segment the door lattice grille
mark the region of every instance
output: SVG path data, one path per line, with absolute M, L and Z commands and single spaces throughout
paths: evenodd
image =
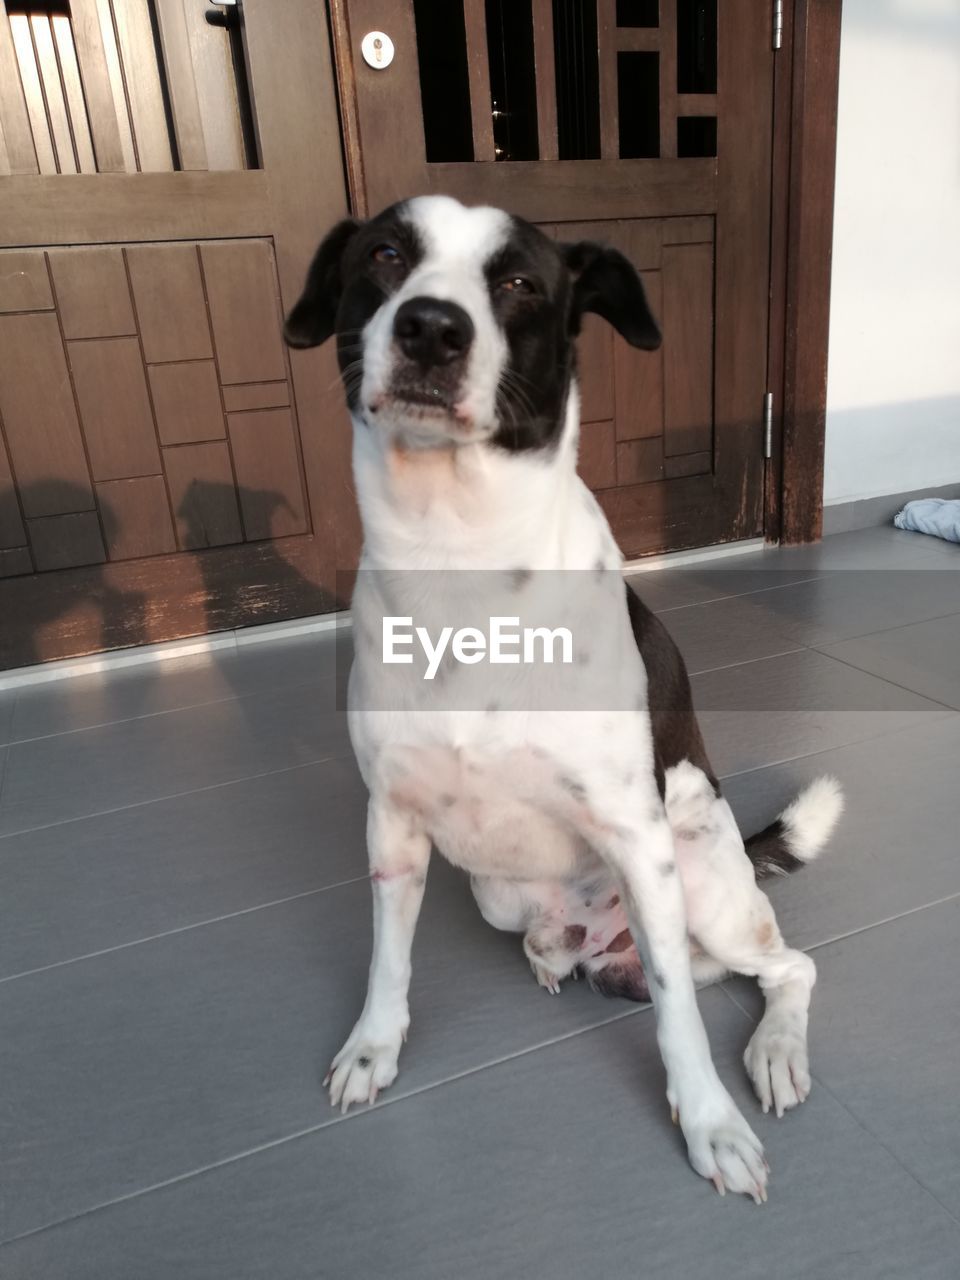
M 705 157 L 717 155 L 717 0 L 414 0 L 427 161 L 463 162 Z

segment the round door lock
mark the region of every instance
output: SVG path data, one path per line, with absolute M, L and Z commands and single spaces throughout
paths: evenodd
M 377 70 L 381 70 L 387 68 L 393 60 L 395 50 L 393 42 L 388 35 L 380 31 L 371 31 L 366 34 L 361 43 L 361 52 L 368 65 Z

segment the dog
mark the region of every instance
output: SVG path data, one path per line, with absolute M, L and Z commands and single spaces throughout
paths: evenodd
M 496 928 L 519 932 L 536 980 L 550 992 L 579 970 L 603 993 L 653 1001 L 671 1114 L 682 1130 L 693 1168 L 716 1187 L 766 1201 L 768 1168 L 761 1144 L 717 1075 L 694 990 L 731 972 L 757 977 L 766 1007 L 743 1058 L 763 1109 L 782 1115 L 809 1095 L 807 1022 L 816 969 L 810 956 L 786 946 L 759 878 L 799 868 L 823 848 L 843 808 L 838 783 L 822 777 L 745 845 L 704 749 L 684 662 L 664 627 L 623 580 L 621 555 L 598 503 L 575 472 L 580 418 L 574 342 L 586 313 L 598 314 L 638 350 L 655 350 L 662 338 L 634 266 L 615 249 L 592 243 L 561 244 L 506 212 L 426 195 L 396 205 L 367 221 L 344 220 L 323 239 L 284 331 L 291 347 L 313 347 L 333 336 L 354 431 L 353 464 L 365 542 L 352 607 L 356 651 L 347 694 L 351 740 L 369 793 L 367 837 L 374 910 L 373 955 L 364 1009 L 324 1082 L 335 1106 L 371 1102 L 394 1081 L 408 1027 L 412 945 L 432 846 L 467 872 L 482 915 Z M 444 661 L 439 682 L 386 671 L 381 623 L 482 615 L 511 611 L 552 572 L 583 585 L 560 593 L 575 635 L 588 635 L 595 668 L 614 673 L 618 706 L 554 702 L 558 667 L 535 689 L 535 668 L 510 666 L 511 706 L 479 705 L 478 667 Z M 587 680 L 587 665 L 572 668 L 575 681 Z

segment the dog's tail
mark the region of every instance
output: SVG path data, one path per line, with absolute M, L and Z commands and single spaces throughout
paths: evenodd
M 833 776 L 825 775 L 813 781 L 769 826 L 744 840 L 746 851 L 754 865 L 757 880 L 773 874 L 787 875 L 817 857 L 827 842 L 844 808 L 843 794 L 838 782 Z

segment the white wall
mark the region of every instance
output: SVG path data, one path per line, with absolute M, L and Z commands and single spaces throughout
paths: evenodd
M 960 482 L 960 0 L 843 0 L 836 197 L 832 287 L 824 499 L 828 503 Z

